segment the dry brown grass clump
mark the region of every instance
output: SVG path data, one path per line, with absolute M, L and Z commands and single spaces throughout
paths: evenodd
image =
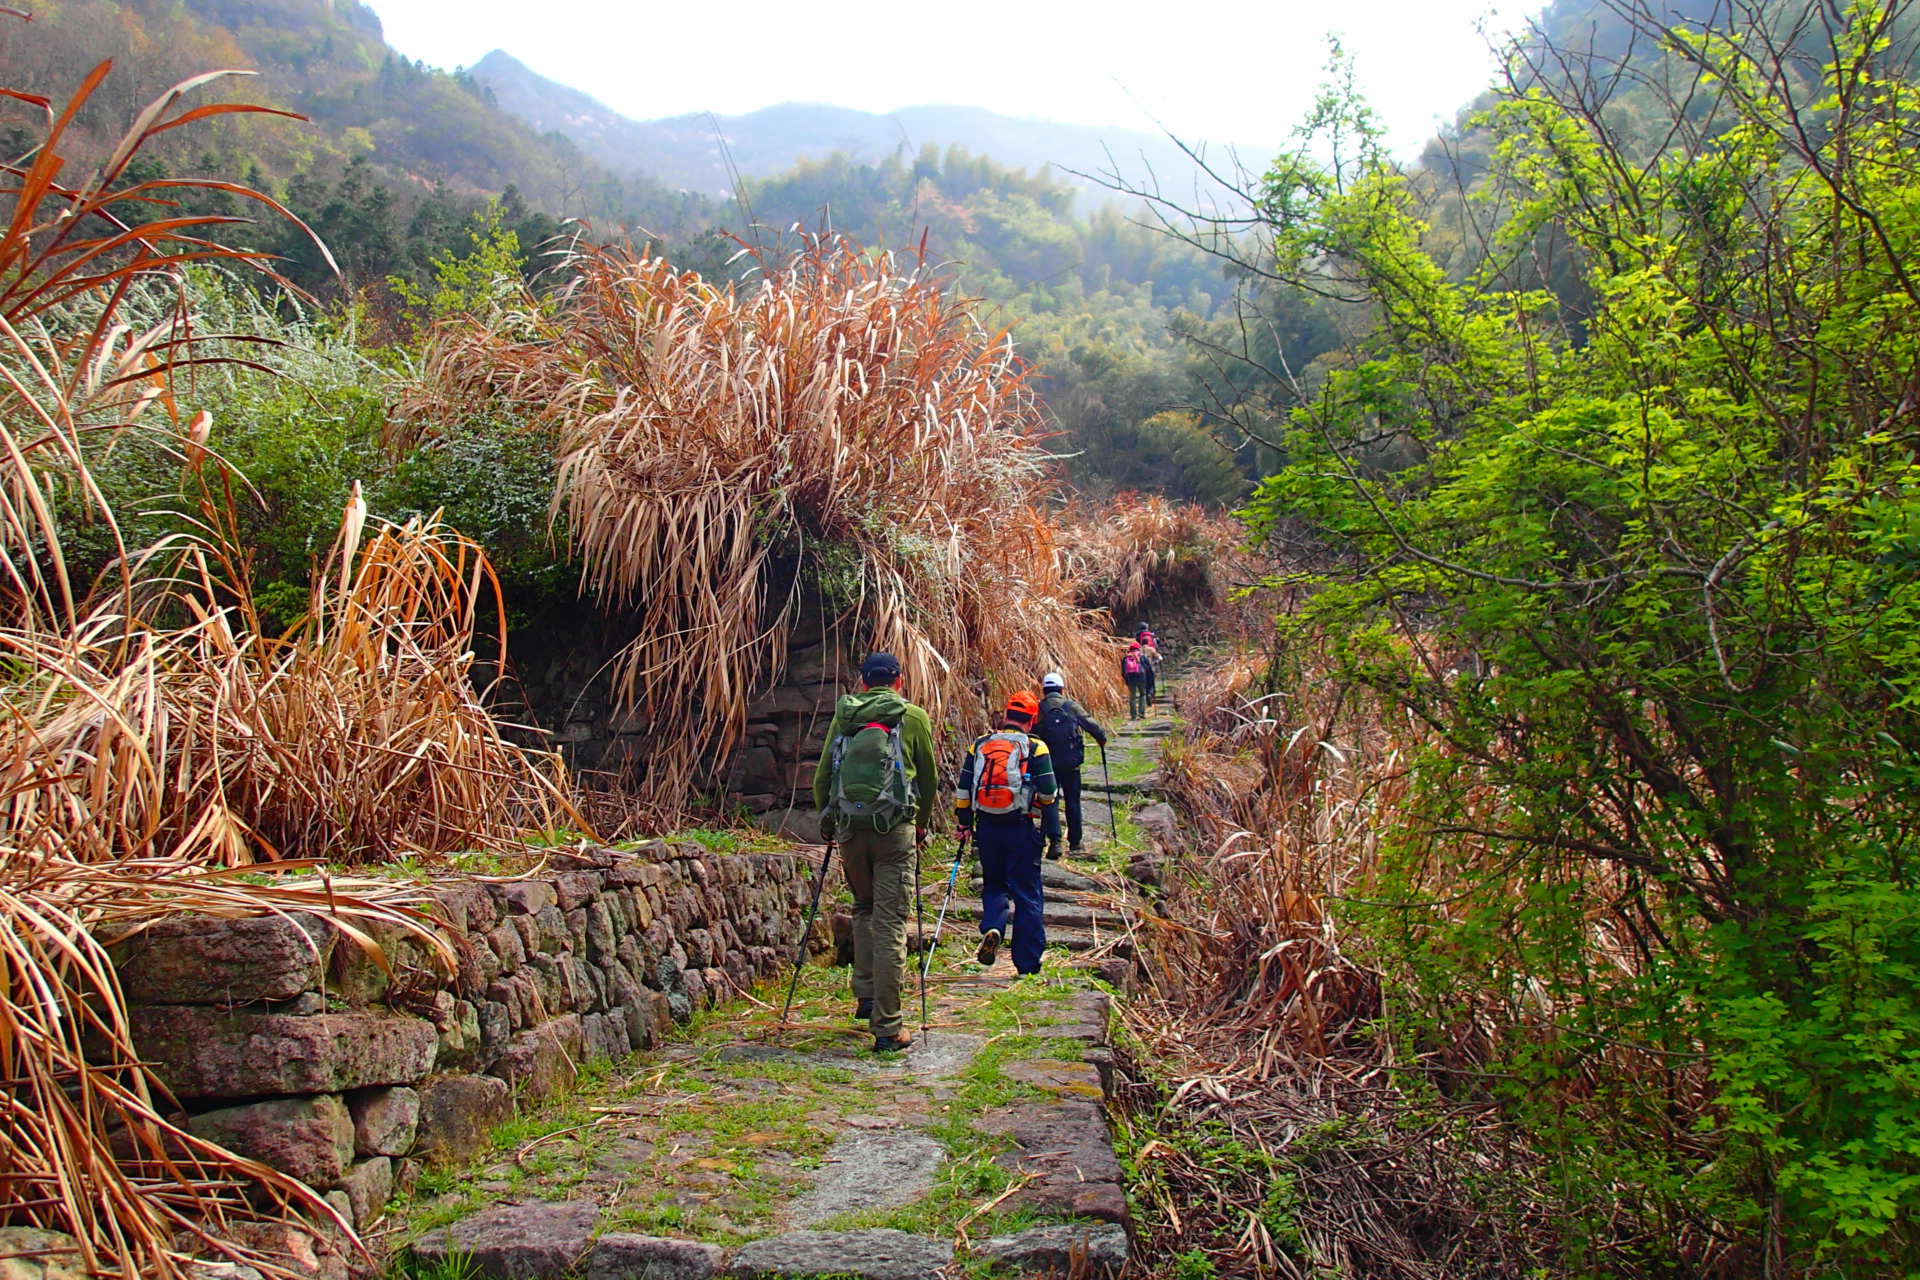
M 1062 519 L 1061 545 L 1064 570 L 1082 604 L 1111 611 L 1117 618 L 1132 615 L 1150 600 L 1180 606 L 1201 615 L 1221 608 L 1235 584 L 1232 577 L 1244 558 L 1237 552 L 1245 537 L 1235 521 L 1194 504 L 1175 503 L 1159 496 L 1127 492 L 1116 495 L 1100 505 L 1071 507 Z
M 1135 1154 L 1148 1255 L 1159 1263 L 1198 1249 L 1223 1276 L 1426 1280 L 1443 1276 L 1557 1274 L 1563 1263 L 1565 1210 L 1551 1163 L 1566 1153 L 1533 1150 L 1502 1095 L 1514 1046 L 1546 1043 L 1578 991 L 1538 959 L 1435 994 L 1404 971 L 1423 916 L 1442 917 L 1476 894 L 1519 905 L 1538 889 L 1508 851 L 1479 833 L 1504 828 L 1503 797 L 1488 786 L 1462 794 L 1457 821 L 1440 830 L 1410 821 L 1415 758 L 1433 765 L 1422 721 L 1386 719 L 1374 694 L 1342 682 L 1322 643 L 1296 637 L 1280 682 L 1270 656 L 1236 653 L 1184 678 L 1175 699 L 1187 725 L 1167 746 L 1160 773 L 1186 842 L 1169 865 L 1165 895 L 1136 931 L 1146 986 L 1127 1014 L 1159 1085 L 1133 1089 L 1135 1121 L 1148 1134 Z M 1705 1063 L 1623 1042 L 1598 1046 L 1557 1080 L 1545 1105 L 1592 1116 L 1626 1092 L 1659 1100 L 1671 1150 L 1701 1163 L 1713 1157 L 1714 1116 Z M 1627 887 L 1606 867 L 1573 867 L 1583 894 L 1584 971 L 1597 984 L 1634 978 L 1643 954 L 1611 910 Z M 1581 1244 L 1608 1274 L 1643 1274 L 1641 1243 L 1658 1215 L 1623 1191 L 1611 1226 Z M 1466 662 L 1435 635 L 1401 634 L 1390 641 L 1449 698 L 1486 696 Z M 1714 1226 L 1674 1217 L 1662 1229 L 1704 1275 L 1744 1275 L 1751 1258 Z M 1372 930 L 1407 930 L 1381 952 L 1353 924 L 1364 907 Z
M 1372 979 L 1343 955 L 1330 903 L 1366 884 L 1372 868 L 1382 811 L 1390 811 L 1407 784 L 1399 753 L 1386 733 L 1344 734 L 1336 744 L 1340 700 L 1324 688 L 1304 687 L 1285 692 L 1259 690 L 1262 659 L 1241 652 L 1185 679 L 1174 700 L 1190 727 L 1167 745 L 1160 771 L 1163 789 L 1206 857 L 1201 877 L 1175 878 L 1169 887 L 1168 918 L 1211 919 L 1216 927 L 1206 932 L 1175 931 L 1157 940 L 1153 976 L 1164 999 L 1220 1021 L 1226 1034 L 1240 1043 L 1240 1054 L 1256 1063 L 1270 1063 L 1302 1047 L 1322 1056 L 1342 1045 L 1347 1032 L 1377 1011 L 1377 991 Z
M 1189 725 L 1167 748 L 1160 774 L 1190 847 L 1176 851 L 1158 911 L 1144 916 L 1138 931 L 1146 988 L 1127 1008 L 1128 1021 L 1163 1087 L 1137 1086 L 1129 1094 L 1136 1121 L 1149 1135 L 1134 1152 L 1148 1257 L 1158 1265 L 1198 1252 L 1223 1276 L 1424 1279 L 1467 1274 L 1521 1274 L 1552 1251 L 1549 1197 L 1527 1191 L 1533 1165 L 1484 1105 L 1440 1096 L 1416 1108 L 1399 1091 L 1394 1069 L 1421 1064 L 1399 1060 L 1380 980 L 1342 925 L 1343 904 L 1370 891 L 1381 839 L 1409 787 L 1405 737 L 1349 702 L 1339 684 L 1296 653 L 1305 677 L 1281 690 L 1262 686 L 1268 659 L 1239 652 L 1183 679 L 1175 702 Z
M 781 675 L 787 633 L 808 587 L 818 587 L 851 641 L 899 655 L 910 694 L 936 715 L 970 719 L 980 701 L 1057 668 L 1097 706 L 1117 705 L 1117 686 L 1097 616 L 1075 607 L 1042 508 L 1048 496 L 1034 395 L 1007 334 L 984 331 L 970 308 L 916 264 L 822 238 L 745 286 L 720 288 L 661 259 L 612 248 L 579 250 L 563 265 L 567 280 L 549 305 L 444 327 L 436 337 L 420 420 L 468 412 L 478 397 L 494 397 L 555 432 L 561 465 L 557 507 L 583 566 L 583 587 L 610 605 L 637 607 L 642 621 L 614 676 L 621 700 L 647 717 L 658 745 L 643 785 L 650 798 L 677 805 L 695 779 L 739 740 L 751 695 Z
M 576 822 L 555 760 L 508 743 L 471 682 L 476 615 L 492 587 L 491 570 L 476 546 L 432 520 L 369 528 L 356 498 L 305 618 L 286 636 L 261 635 L 242 583 L 230 589 L 208 570 L 205 552 L 195 549 L 179 574 L 139 583 L 140 615 L 130 618 L 108 608 L 85 612 L 70 632 L 38 627 L 0 629 L 0 649 L 19 665 L 8 697 L 13 713 L 0 727 L 0 828 L 66 859 L 91 863 L 163 856 L 194 867 L 311 857 L 347 864 L 382 862 L 397 856 L 517 843 L 526 830 Z

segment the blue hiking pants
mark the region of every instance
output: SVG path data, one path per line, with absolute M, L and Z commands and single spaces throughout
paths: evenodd
M 996 929 L 1007 935 L 1009 898 L 1014 912 L 1010 953 L 1016 969 L 1020 974 L 1039 973 L 1045 944 L 1044 906 L 1041 873 L 1043 838 L 1033 822 L 1025 816 L 977 814 L 974 841 L 983 872 L 981 934 Z

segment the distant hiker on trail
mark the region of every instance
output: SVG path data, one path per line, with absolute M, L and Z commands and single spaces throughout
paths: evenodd
M 901 997 L 913 861 L 926 839 L 938 808 L 938 780 L 929 715 L 900 694 L 901 665 L 890 653 L 869 654 L 860 668 L 865 690 L 841 696 L 836 706 L 814 781 L 814 798 L 826 839 L 838 839 L 848 885 L 854 897 L 853 916 L 855 1018 L 869 1020 L 878 1052 L 904 1050 L 912 1041 L 902 1030 Z
M 1044 907 L 1041 874 L 1042 835 L 1031 820 L 1038 809 L 1055 840 L 1058 836 L 1055 804 L 1057 785 L 1047 744 L 1031 733 L 1040 713 L 1039 702 L 1029 690 L 1010 696 L 1000 729 L 976 739 L 963 765 L 955 795 L 959 839 L 974 838 L 982 872 L 981 943 L 976 957 L 982 965 L 992 966 L 1008 928 L 1008 898 L 1014 905 L 1012 952 L 1016 970 L 1022 974 L 1039 973 L 1045 944 Z
M 1134 640 L 1140 647 L 1145 670 L 1145 705 L 1149 710 L 1155 705 L 1157 693 L 1157 670 L 1161 657 L 1157 644 L 1157 638 L 1145 622 L 1139 625 Z
M 1121 672 L 1128 689 L 1129 701 L 1129 719 L 1137 719 L 1143 717 L 1148 707 L 1147 691 L 1148 673 L 1147 662 L 1140 643 L 1136 640 L 1130 641 L 1121 659 Z
M 1043 695 L 1036 732 L 1048 748 L 1065 813 L 1067 846 L 1075 855 L 1083 850 L 1083 825 L 1081 795 L 1081 772 L 1085 755 L 1083 728 L 1104 748 L 1109 735 L 1076 702 L 1066 697 L 1063 676 L 1058 672 L 1048 672 L 1042 680 Z M 1048 842 L 1047 858 L 1058 859 L 1062 856 L 1060 836 L 1056 831 Z

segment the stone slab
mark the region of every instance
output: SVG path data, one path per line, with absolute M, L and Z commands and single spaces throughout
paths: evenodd
M 495 1206 L 422 1236 L 411 1245 L 413 1256 L 430 1265 L 444 1264 L 452 1255 L 465 1254 L 478 1275 L 494 1280 L 548 1280 L 577 1273 L 589 1258 L 598 1211 L 593 1204 L 569 1202 Z
M 1042 863 L 1042 888 L 1083 892 L 1101 889 L 1100 884 L 1089 876 L 1076 872 L 1049 860 Z
M 791 1221 L 810 1227 L 846 1212 L 896 1207 L 917 1199 L 930 1188 L 946 1156 L 944 1145 L 919 1133 L 855 1129 L 835 1140 L 811 1186 L 790 1204 Z
M 131 1011 L 132 1042 L 177 1098 L 232 1098 L 339 1092 L 374 1085 L 409 1084 L 424 1077 L 433 1065 L 437 1036 L 432 1023 L 408 1016 L 355 1012 L 303 1016 L 218 1010 L 197 1006 L 149 1006 Z
M 192 1117 L 187 1124 L 193 1134 L 217 1143 L 241 1155 L 255 1159 L 318 1189 L 338 1185 L 351 1163 L 354 1149 L 354 1127 L 347 1105 L 337 1096 L 319 1095 L 310 1097 L 273 1099 L 211 1111 Z
M 1055 1037 L 1080 1039 L 1090 1045 L 1105 1046 L 1108 1042 L 1108 1029 L 1112 997 L 1100 991 L 1081 991 L 1073 993 L 1069 999 L 1067 1017 L 1049 1028 L 1049 1034 Z
M 705 1243 L 625 1233 L 607 1233 L 595 1240 L 586 1270 L 586 1280 L 708 1280 L 720 1274 L 725 1264 L 725 1251 L 718 1246 Z
M 469 1156 L 487 1146 L 490 1130 L 513 1117 L 511 1090 L 504 1080 L 489 1076 L 455 1075 L 432 1078 L 421 1086 L 416 1146 L 421 1156 L 441 1161 L 451 1161 Z
M 77 1241 L 70 1235 L 36 1227 L 18 1225 L 0 1227 L 0 1280 L 84 1280 L 89 1273 L 81 1263 Z
M 1086 930 L 1098 927 L 1111 935 L 1124 931 L 1125 918 L 1116 913 L 1097 909 L 1086 904 L 1047 897 L 1043 903 L 1045 924 L 1050 932 L 1059 929 Z M 982 911 L 982 904 L 977 897 L 956 899 L 949 909 L 949 919 L 977 921 Z
M 352 1272 L 349 1263 L 335 1240 L 302 1225 L 280 1221 L 237 1221 L 230 1219 L 222 1232 L 232 1241 L 271 1259 L 282 1275 L 305 1280 L 349 1280 Z M 344 1193 L 334 1192 L 328 1195 L 344 1201 Z
M 798 1231 L 749 1243 L 738 1251 L 727 1274 L 737 1280 L 760 1280 L 767 1277 L 846 1277 L 855 1280 L 939 1280 L 954 1258 L 952 1244 L 883 1228 L 844 1232 Z
M 351 1210 L 351 1219 L 357 1228 L 364 1228 L 384 1209 L 394 1190 L 393 1161 L 385 1155 L 357 1161 L 342 1180 L 342 1189 L 346 1192 Z
M 1011 1235 L 992 1237 L 974 1246 L 973 1253 L 1018 1268 L 1027 1274 L 1052 1274 L 1099 1277 L 1116 1275 L 1128 1264 L 1130 1248 L 1126 1230 L 1115 1223 L 1046 1225 Z
M 1016 1145 L 994 1159 L 1005 1169 L 1034 1178 L 1006 1202 L 1008 1208 L 1027 1207 L 1046 1214 L 1082 1217 L 1126 1225 L 1130 1217 L 1122 1182 L 1122 1173 L 1104 1115 L 1096 1101 L 1057 1098 L 1044 1101 L 1026 1101 L 988 1113 L 978 1124 L 983 1131 L 1009 1135 Z
M 355 1151 L 360 1156 L 403 1156 L 410 1152 L 416 1136 L 420 1112 L 420 1098 L 416 1090 L 401 1085 L 360 1090 L 348 1097 L 347 1102 L 353 1118 Z
M 490 1073 L 504 1079 L 515 1092 L 536 1100 L 552 1096 L 571 1083 L 577 1074 L 583 1047 L 582 1020 L 578 1014 L 570 1013 L 546 1021 L 514 1037 L 489 1068 Z
M 1104 1096 L 1099 1072 L 1094 1065 L 1086 1062 L 1073 1062 L 1056 1059 L 1034 1059 L 1006 1063 L 1001 1072 L 1006 1078 L 1021 1082 L 1060 1096 L 1074 1096 L 1098 1100 Z
M 112 947 L 120 979 L 129 1004 L 241 1004 L 270 1000 L 287 1000 L 320 987 L 337 936 L 331 924 L 322 917 L 303 913 L 237 919 L 189 914 L 166 917 Z
M 944 1079 L 957 1076 L 971 1063 L 985 1042 L 981 1036 L 941 1029 L 916 1036 L 914 1043 L 901 1060 L 905 1069 L 917 1077 Z

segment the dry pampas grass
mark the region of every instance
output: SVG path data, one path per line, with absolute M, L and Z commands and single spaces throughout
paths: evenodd
M 1043 507 L 1050 494 L 1033 391 L 1008 335 L 982 329 L 971 308 L 916 263 L 820 238 L 743 286 L 719 287 L 662 259 L 615 248 L 576 249 L 559 268 L 565 281 L 548 304 L 450 324 L 438 332 L 414 421 L 425 431 L 491 396 L 552 429 L 561 461 L 556 507 L 582 565 L 583 587 L 609 605 L 636 609 L 639 626 L 614 675 L 620 699 L 650 722 L 656 747 L 642 785 L 646 795 L 673 806 L 740 738 L 750 697 L 782 675 L 786 638 L 808 589 L 818 589 L 848 640 L 899 655 L 910 694 L 941 720 L 971 721 L 990 699 L 1056 668 L 1096 707 L 1118 705 L 1102 617 L 1075 606 Z
M 192 263 L 265 272 L 262 257 L 218 242 L 233 217 L 180 212 L 179 197 L 207 188 L 290 217 L 261 193 L 215 179 L 127 181 L 128 167 L 154 137 L 205 118 L 262 108 L 183 101 L 213 75 L 182 83 L 146 109 L 102 168 L 77 179 L 64 173 L 67 128 L 111 71 L 103 62 L 64 104 L 6 85 L 4 96 L 43 109 L 38 145 L 5 172 L 0 235 L 0 881 L 0 1224 L 59 1232 L 56 1260 L 110 1280 L 173 1280 L 207 1254 L 287 1275 L 267 1236 L 301 1222 L 353 1234 L 308 1187 L 180 1129 L 130 1038 L 124 999 L 102 940 L 181 909 L 230 915 L 299 910 L 325 913 L 350 940 L 372 948 L 367 925 L 412 932 L 452 962 L 400 889 L 373 883 L 242 883 L 223 869 L 275 856 L 375 860 L 398 851 L 457 848 L 568 811 L 549 761 L 508 747 L 468 683 L 470 650 L 492 578 L 476 547 L 432 522 L 372 528 L 352 505 L 307 619 L 288 636 L 263 637 L 250 604 L 246 551 L 226 535 L 230 482 L 211 452 L 215 424 L 189 408 L 190 370 L 205 359 L 248 362 L 227 343 L 208 354 L 188 302 L 183 273 Z M 177 452 L 193 535 L 150 548 L 127 547 L 88 462 L 130 432 L 151 432 Z M 62 532 L 83 519 L 103 527 L 120 554 L 97 584 L 70 573 Z M 160 319 L 134 320 L 133 296 L 166 298 Z

